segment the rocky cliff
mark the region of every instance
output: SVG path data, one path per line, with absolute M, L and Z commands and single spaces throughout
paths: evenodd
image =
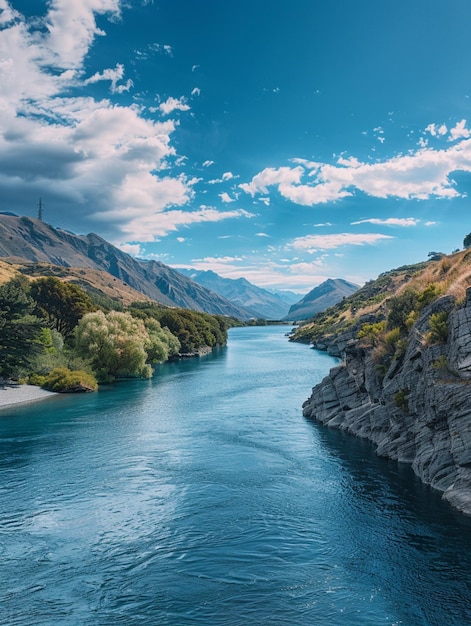
M 389 360 L 379 362 L 377 345 L 359 338 L 359 330 L 370 321 L 366 316 L 344 332 L 314 341 L 313 346 L 342 357 L 342 362 L 315 388 L 303 407 L 305 417 L 369 440 L 375 445 L 378 454 L 398 461 L 411 464 L 415 473 L 423 482 L 440 491 L 449 504 L 471 516 L 471 288 L 467 288 L 465 298 L 458 302 L 452 294 L 439 297 L 422 308 L 415 321 L 408 329 L 407 340 L 398 339 Z M 431 332 L 433 320 L 446 320 L 445 332 L 438 338 Z M 381 319 L 376 312 L 375 321 Z

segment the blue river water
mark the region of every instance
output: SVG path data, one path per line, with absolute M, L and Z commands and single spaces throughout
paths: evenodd
M 207 357 L 160 365 L 151 381 L 125 381 L 92 394 L 58 397 L 0 412 L 0 625 L 114 626 L 119 625 L 290 626 L 471 625 L 471 520 L 451 510 L 435 492 L 420 484 L 409 468 L 377 457 L 369 444 L 303 419 L 301 404 L 336 361 L 303 345 L 287 342 L 286 327 L 232 328 L 228 346 Z

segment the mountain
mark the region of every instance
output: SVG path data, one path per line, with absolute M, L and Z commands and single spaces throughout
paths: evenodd
M 244 320 L 251 318 L 251 313 L 238 305 L 200 285 L 168 266 L 160 262 L 139 260 L 125 253 L 95 234 L 80 236 L 53 227 L 39 220 L 27 217 L 19 217 L 2 214 L 0 218 L 0 257 L 7 261 L 15 263 L 46 263 L 58 266 L 102 270 L 139 292 L 162 304 L 229 316 Z
M 273 320 L 281 320 L 287 313 L 292 302 L 291 292 L 288 292 L 286 297 L 283 297 L 282 292 L 272 292 L 256 286 L 245 279 L 245 278 L 233 279 L 224 278 L 212 271 L 201 271 L 193 269 L 180 269 L 179 271 L 189 277 L 200 285 L 212 290 L 231 301 L 242 307 L 250 312 L 252 317 Z
M 471 286 L 471 250 L 465 250 L 442 258 L 390 271 L 367 283 L 354 294 L 299 326 L 290 339 L 311 342 L 314 348 L 324 350 L 342 359 L 324 380 L 313 388 L 311 397 L 302 405 L 305 417 L 369 441 L 373 444 L 378 455 L 402 463 L 410 464 L 416 476 L 435 490 L 452 506 L 471 516 Z
M 291 320 L 295 321 L 308 319 L 317 313 L 327 309 L 359 289 L 358 285 L 349 282 L 342 279 L 328 279 L 313 289 L 298 302 L 290 307 L 289 311 L 285 318 L 287 320 Z

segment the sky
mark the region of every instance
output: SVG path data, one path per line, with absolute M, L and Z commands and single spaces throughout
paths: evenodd
M 471 231 L 471 36 L 471 2 L 465 0 L 231 0 L 0 0 L 0 210 L 36 217 L 41 198 L 44 222 L 78 234 L 96 233 L 136 257 L 158 260 L 175 268 L 189 267 L 214 271 L 227 278 L 243 277 L 260 287 L 305 293 L 330 277 L 362 284 L 389 269 L 426 260 L 431 251 L 449 253 L 462 247 L 464 236 Z

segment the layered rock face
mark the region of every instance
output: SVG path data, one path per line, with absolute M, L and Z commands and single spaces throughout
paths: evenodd
M 374 361 L 372 350 L 361 346 L 354 333 L 334 338 L 316 346 L 343 357 L 342 364 L 332 369 L 327 377 L 312 390 L 312 394 L 303 406 L 304 416 L 369 440 L 374 444 L 379 455 L 410 464 L 418 477 L 425 483 L 440 491 L 449 504 L 471 516 L 471 288 L 468 288 L 465 303 L 458 306 L 450 296 L 440 298 L 424 309 L 410 333 L 406 348 L 402 355 L 391 362 L 386 373 L 380 371 Z M 431 345 L 427 338 L 430 316 L 443 310 L 448 313 L 448 339 L 446 343 Z

